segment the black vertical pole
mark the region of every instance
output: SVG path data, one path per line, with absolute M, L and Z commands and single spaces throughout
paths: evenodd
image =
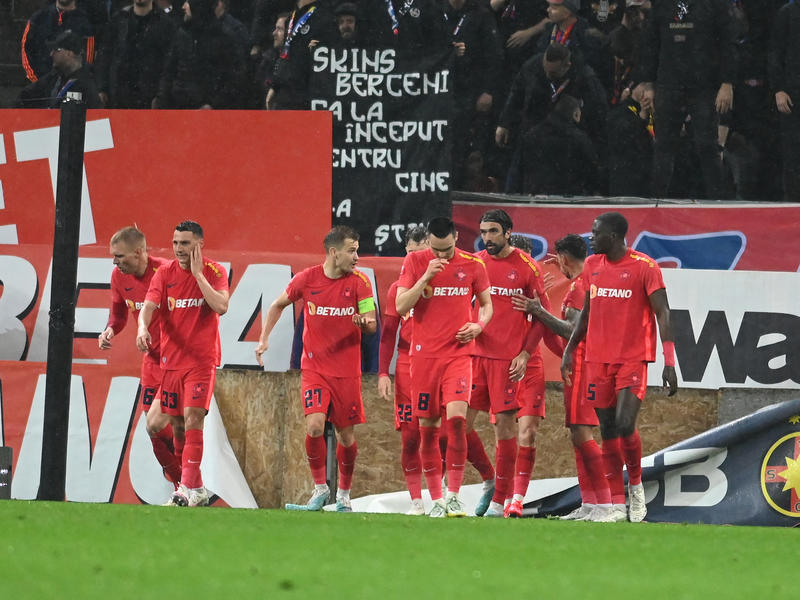
M 337 447 L 337 440 L 334 427 L 329 421 L 326 421 L 324 433 L 327 443 L 327 454 L 326 458 L 327 476 L 327 481 L 330 492 L 330 498 L 334 500 L 338 486 L 338 463 L 336 455 Z
M 64 501 L 65 497 L 67 440 L 76 294 L 84 145 L 86 116 L 86 106 L 79 94 L 73 94 L 63 101 L 61 109 L 52 271 L 50 312 L 40 483 L 37 499 Z

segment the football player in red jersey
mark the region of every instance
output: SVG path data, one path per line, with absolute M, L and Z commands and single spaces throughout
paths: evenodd
M 476 341 L 473 357 L 472 391 L 467 426 L 471 429 L 478 411 L 489 412 L 495 417 L 496 449 L 496 487 L 485 516 L 501 517 L 505 515 L 504 504 L 519 487 L 527 489 L 535 454 L 533 442 L 538 424 L 544 414 L 545 381 L 541 356 L 538 346 L 545 330 L 542 324 L 535 320 L 531 326 L 526 315 L 514 309 L 512 299 L 514 295 L 539 296 L 545 299 L 542 268 L 530 256 L 509 244 L 513 226 L 510 216 L 501 209 L 492 209 L 482 215 L 479 225 L 480 234 L 486 249 L 476 254 L 485 263 L 490 283 L 493 311 L 492 321 Z M 526 370 L 532 372 L 531 385 L 521 387 L 519 383 L 526 376 Z M 517 445 L 518 432 L 520 439 L 519 451 Z M 523 475 L 516 484 L 520 471 Z
M 593 436 L 592 428 L 599 424 L 594 408 L 586 399 L 584 369 L 584 344 L 580 343 L 576 348 L 573 358 L 573 370 L 572 385 L 564 385 L 565 424 L 569 429 L 574 449 L 579 485 L 582 501 L 582 505 L 561 519 L 568 520 L 588 520 L 603 519 L 611 506 L 611 498 L 605 475 L 601 451 Z M 563 355 L 563 346 L 572 334 L 585 300 L 585 292 L 581 276 L 587 251 L 586 244 L 582 237 L 575 234 L 569 234 L 555 243 L 556 257 L 559 268 L 564 276 L 571 281 L 570 288 L 563 300 L 560 319 L 543 308 L 538 298 L 513 297 L 514 308 L 526 311 L 565 341 L 560 352 L 555 352 L 559 357 Z M 558 350 L 551 345 L 551 350 Z
M 98 336 L 99 349 L 106 350 L 112 348 L 112 339 L 126 326 L 130 314 L 136 321 L 144 302 L 145 296 L 155 272 L 170 260 L 148 254 L 145 235 L 135 227 L 123 227 L 110 238 L 110 251 L 115 267 L 111 279 L 111 291 L 112 299 L 109 320 L 106 329 Z M 183 439 L 174 440 L 169 418 L 161 410 L 159 401 L 154 402 L 161 383 L 162 373 L 160 367 L 160 325 L 155 319 L 151 324 L 152 344 L 142 359 L 139 394 L 146 417 L 146 428 L 152 444 L 154 453 L 166 476 L 176 488 L 180 482 L 181 470 L 181 456 Z
M 315 486 L 310 500 L 306 505 L 286 504 L 288 510 L 321 510 L 330 496 L 326 480 L 326 443 L 323 435 L 326 421 L 330 420 L 335 427 L 338 439 L 337 454 L 339 477 L 335 509 L 340 512 L 351 512 L 350 493 L 357 451 L 354 426 L 365 422 L 361 390 L 361 335 L 375 333 L 377 325 L 372 287 L 366 275 L 355 268 L 358 261 L 358 234 L 347 226 L 336 226 L 325 236 L 324 243 L 326 258 L 322 264 L 303 270 L 292 279 L 287 288 L 269 307 L 256 351 L 259 364 L 263 366 L 262 354 L 268 349 L 269 336 L 285 308 L 300 299 L 304 301 L 303 353 L 301 363 L 303 399 L 306 423 L 306 452 Z
M 437 216 L 428 223 L 429 248 L 408 254 L 404 261 L 397 289 L 396 308 L 398 314 L 405 314 L 414 309 L 411 349 L 411 385 L 414 416 L 419 417 L 423 473 L 434 504 L 429 515 L 433 517 L 459 517 L 467 515 L 464 506 L 458 498 L 467 455 L 466 419 L 471 389 L 473 340 L 483 331 L 492 316 L 492 306 L 486 269 L 482 260 L 456 248 L 457 233 L 451 219 Z M 445 412 L 448 443 L 447 454 L 447 498 L 442 497 L 441 472 L 442 468 L 439 440 L 442 412 Z M 479 308 L 477 321 L 473 320 L 472 297 L 477 297 Z
M 616 212 L 600 214 L 593 223 L 591 245 L 595 254 L 586 259 L 582 276 L 586 288 L 585 303 L 562 359 L 562 375 L 566 384 L 571 384 L 573 372 L 573 353 L 579 343 L 585 338 L 587 398 L 596 408 L 603 440 L 602 451 L 613 504 L 608 520 L 642 521 L 646 515 L 644 490 L 641 481 L 641 440 L 636 426 L 647 383 L 647 364 L 656 360 L 656 324 L 661 337 L 665 362 L 662 377 L 664 386 L 669 388 L 669 396 L 677 392 L 673 335 L 670 326 L 668 300 L 660 268 L 652 258 L 642 253 L 628 248 L 625 241 L 628 225 L 624 216 Z M 626 515 L 623 465 L 627 466 L 629 482 L 629 509 Z
M 217 367 L 220 363 L 219 317 L 227 312 L 229 297 L 227 273 L 222 265 L 203 257 L 204 235 L 202 227 L 194 221 L 184 221 L 177 225 L 173 234 L 173 251 L 176 259 L 158 269 L 151 282 L 140 314 L 136 344 L 142 352 L 147 352 L 153 342 L 149 327 L 155 313 L 159 313 L 161 344 L 160 362 L 163 373 L 161 388 L 161 409 L 170 416 L 176 437 L 186 437 L 182 456 L 181 483 L 167 504 L 174 506 L 203 506 L 209 503 L 209 495 L 203 483 L 200 467 L 203 453 L 203 427 L 213 393 Z

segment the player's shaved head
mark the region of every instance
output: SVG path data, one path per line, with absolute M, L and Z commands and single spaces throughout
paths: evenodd
M 196 237 L 200 238 L 204 238 L 204 233 L 202 227 L 196 222 L 188 220 L 182 222 L 175 226 L 175 231 L 184 232 L 189 232 L 193 233 Z
M 111 238 L 110 245 L 121 244 L 119 243 L 125 244 L 128 248 L 133 249 L 141 247 L 146 247 L 146 239 L 144 234 L 135 226 L 128 226 L 117 231 Z
M 558 254 L 562 254 L 565 253 L 574 258 L 580 260 L 585 260 L 587 253 L 587 248 L 585 240 L 581 236 L 571 233 L 556 241 L 555 245 L 555 249 Z
M 454 222 L 450 218 L 444 217 L 435 217 L 428 223 L 427 230 L 428 234 L 440 239 L 443 239 L 450 235 L 456 236 L 456 230 Z
M 332 228 L 325 237 L 323 242 L 326 253 L 332 248 L 341 249 L 347 239 L 355 241 L 359 241 L 359 234 L 352 228 L 348 226 L 340 225 Z
M 616 234 L 619 238 L 624 239 L 628 229 L 628 223 L 624 216 L 618 212 L 607 212 L 596 217 L 596 220 L 606 226 L 610 232 Z
M 481 217 L 480 222 L 494 222 L 499 224 L 502 228 L 503 233 L 513 229 L 513 223 L 511 218 L 503 209 L 492 209 L 485 212 Z

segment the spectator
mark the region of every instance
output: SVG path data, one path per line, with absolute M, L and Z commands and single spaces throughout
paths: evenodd
M 609 47 L 613 62 L 613 83 L 609 90 L 611 92 L 610 99 L 611 104 L 618 104 L 628 98 L 634 86 L 634 76 L 640 53 L 640 40 L 645 17 L 642 7 L 643 0 L 628 0 L 628 5 L 622 18 L 622 23 L 609 33 Z
M 782 145 L 781 152 L 783 171 L 784 200 L 795 202 L 800 201 L 800 111 L 794 107 L 794 101 L 800 99 L 800 6 L 792 1 L 783 6 L 778 12 L 775 20 L 772 39 L 769 50 L 769 82 L 779 114 Z
M 259 66 L 256 71 L 256 82 L 257 92 L 259 96 L 258 106 L 261 108 L 266 108 L 266 97 L 269 90 L 272 86 L 272 81 L 275 64 L 278 58 L 285 41 L 286 27 L 288 21 L 290 17 L 290 12 L 278 14 L 273 29 L 271 47 L 262 53 Z
M 454 113 L 451 123 L 453 148 L 451 172 L 455 186 L 459 187 L 463 177 L 463 165 L 469 151 L 476 150 L 486 156 L 491 148 L 494 100 L 501 86 L 503 53 L 494 18 L 488 8 L 476 0 L 445 0 L 443 7 L 447 35 L 457 49 L 454 78 Z
M 338 39 L 340 44 L 346 46 L 353 46 L 360 45 L 364 36 L 358 23 L 358 7 L 353 2 L 343 2 L 338 5 L 334 11 L 338 33 Z
M 176 29 L 173 19 L 155 7 L 153 0 L 134 0 L 133 4 L 117 12 L 112 19 L 106 32 L 97 58 L 96 71 L 101 98 L 107 108 L 143 109 L 150 108 L 158 92 L 158 86 L 164 63 L 164 59 L 167 55 Z
M 279 14 L 286 13 L 291 14 L 295 3 L 291 0 L 257 0 L 253 12 L 253 16 L 251 28 L 251 38 L 253 45 L 250 51 L 251 56 L 259 56 L 267 49 L 272 46 L 274 40 L 273 29 Z
M 637 91 L 636 97 L 628 96 L 619 101 L 619 105 L 611 109 L 608 114 L 608 131 L 615 133 L 609 136 L 607 161 L 608 165 L 609 196 L 647 197 L 649 193 L 649 183 L 651 174 L 653 150 L 652 116 L 649 110 L 643 109 L 636 98 L 640 98 L 641 91 Z
M 203 109 L 224 109 L 237 108 L 240 104 L 241 83 L 238 76 L 242 73 L 242 57 L 236 41 L 224 31 L 214 12 L 216 0 L 187 0 L 184 4 L 184 25 L 176 32 L 160 81 L 158 95 L 154 103 L 154 108 Z
M 284 44 L 275 66 L 271 87 L 267 95 L 266 104 L 267 109 L 291 109 L 300 110 L 309 108 L 308 79 L 311 58 L 309 44 L 313 39 L 324 45 L 335 39 L 333 15 L 326 0 L 299 0 L 287 26 Z
M 592 0 L 584 3 L 579 14 L 586 19 L 590 26 L 605 34 L 609 34 L 613 30 L 620 25 L 624 17 L 627 6 L 626 0 Z M 643 3 L 643 0 L 635 0 L 638 2 Z
M 436 0 L 369 0 L 364 7 L 368 34 L 367 45 L 389 47 L 394 47 L 402 54 L 422 57 L 428 48 L 443 48 L 448 38 L 441 8 Z
M 217 0 L 214 11 L 216 18 L 221 22 L 222 28 L 227 34 L 235 40 L 240 51 L 243 60 L 248 56 L 251 46 L 250 35 L 246 26 L 239 20 L 232 15 L 228 9 L 228 4 L 229 0 Z
M 490 7 L 498 14 L 498 30 L 505 49 L 505 58 L 504 62 L 505 72 L 504 80 L 510 82 L 522 65 L 535 51 L 539 37 L 550 22 L 547 15 L 547 0 L 491 0 Z
M 593 69 L 605 87 L 609 87 L 610 79 L 609 65 L 605 35 L 597 29 L 592 27 L 587 20 L 578 14 L 580 9 L 580 0 L 548 0 L 547 14 L 551 23 L 545 26 L 544 30 L 538 41 L 538 52 L 546 51 L 548 45 L 555 43 L 568 46 L 572 53 L 572 61 L 578 65 L 589 64 Z
M 582 101 L 582 125 L 592 141 L 598 154 L 605 151 L 606 141 L 605 133 L 607 106 L 605 91 L 591 68 L 585 64 L 580 66 L 572 63 L 570 49 L 564 46 L 553 42 L 544 53 L 538 54 L 527 61 L 515 78 L 496 130 L 496 143 L 501 147 L 507 146 L 513 138 L 519 148 L 519 142 L 529 130 L 545 119 L 563 94 L 567 94 Z M 519 192 L 521 181 L 518 159 L 512 162 L 506 184 L 506 192 Z
M 538 195 L 592 195 L 598 190 L 598 156 L 587 134 L 578 127 L 581 117 L 580 101 L 569 95 L 562 95 L 554 108 L 545 119 L 523 137 L 522 162 L 524 177 L 523 193 Z
M 96 84 L 90 70 L 83 61 L 82 53 L 85 46 L 85 39 L 69 30 L 64 30 L 47 44 L 51 55 L 53 68 L 40 78 L 23 89 L 19 98 L 19 106 L 26 108 L 58 108 L 68 93 L 79 92 L 88 108 L 98 108 L 102 106 Z
M 47 46 L 46 42 L 55 38 L 59 33 L 69 30 L 86 39 L 84 45 L 87 62 L 93 62 L 94 56 L 94 45 L 93 28 L 86 13 L 77 7 L 76 0 L 56 0 L 56 2 L 45 7 L 36 12 L 27 22 L 22 39 L 22 63 L 29 81 L 35 82 L 52 69 L 51 53 Z
M 719 115 L 729 111 L 733 103 L 733 83 L 736 78 L 736 50 L 733 30 L 726 0 L 708 0 L 702 3 L 683 0 L 665 0 L 656 4 L 646 25 L 642 45 L 642 61 L 639 77 L 643 92 L 642 106 L 655 112 L 655 143 L 652 193 L 657 197 L 667 198 L 682 129 L 687 113 L 691 118 L 691 134 L 702 170 L 706 197 L 714 199 L 722 198 L 720 153 L 717 128 Z

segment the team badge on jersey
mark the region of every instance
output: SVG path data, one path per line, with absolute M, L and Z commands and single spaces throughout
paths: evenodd
M 464 281 L 467 277 L 467 273 L 465 272 L 463 268 L 459 267 L 455 274 L 456 279 L 460 281 Z
M 631 275 L 630 271 L 628 270 L 623 270 L 620 274 L 620 279 L 621 279 L 625 280 L 630 279 Z
M 792 517 L 800 517 L 800 431 L 796 431 L 782 437 L 773 444 L 764 457 L 761 470 L 761 487 L 764 498 L 771 508 L 780 513 Z M 789 421 L 796 424 L 800 423 L 800 416 L 794 416 Z
M 516 281 L 520 276 L 516 269 L 511 269 L 507 274 L 507 278 L 511 281 Z

